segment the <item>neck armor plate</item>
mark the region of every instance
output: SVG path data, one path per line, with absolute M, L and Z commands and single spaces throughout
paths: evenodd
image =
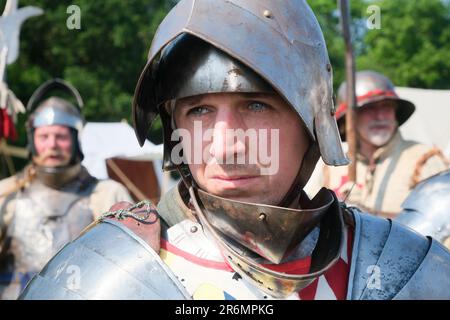
M 337 200 L 329 190 L 323 188 L 311 202 L 303 209 L 293 209 L 235 201 L 218 197 L 197 189 L 190 187 L 189 192 L 198 217 L 206 232 L 211 235 L 223 252 L 226 259 L 239 274 L 270 295 L 279 298 L 284 298 L 306 287 L 335 264 L 340 255 L 342 243 L 344 226 L 341 211 Z M 311 266 L 308 274 L 295 275 L 274 271 L 260 264 L 266 259 L 276 264 L 280 263 L 283 258 L 295 249 L 308 234 L 320 224 L 320 235 L 316 246 L 312 254 Z
M 76 163 L 78 164 L 60 167 L 52 167 L 36 166 L 36 176 L 42 183 L 51 188 L 55 189 L 59 189 L 63 187 L 76 178 L 80 173 L 82 168 L 80 163 Z

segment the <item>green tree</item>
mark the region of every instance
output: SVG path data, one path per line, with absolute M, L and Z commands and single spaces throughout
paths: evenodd
M 351 0 L 352 32 L 356 58 L 356 70 L 371 69 L 386 74 L 397 86 L 407 86 L 425 88 L 446 89 L 450 88 L 450 0 Z M 344 46 L 339 23 L 339 13 L 337 9 L 337 1 L 321 0 L 310 0 L 309 3 L 317 16 L 325 35 L 330 57 L 334 69 L 335 89 L 344 79 L 345 74 L 344 55 Z M 367 29 L 366 22 L 372 13 L 367 11 L 370 5 L 375 5 L 379 7 L 381 15 L 381 29 Z
M 338 9 L 337 1 L 323 0 L 310 0 L 308 2 L 315 14 L 323 31 L 331 63 L 333 67 L 334 85 L 336 89 L 341 82 L 345 80 L 345 50 L 344 41 L 342 35 L 342 27 L 340 23 L 340 13 Z M 352 23 L 351 28 L 355 49 L 355 55 L 358 55 L 358 49 L 361 50 L 362 44 L 362 37 L 364 34 L 364 30 L 361 26 L 366 17 L 365 13 L 366 3 L 362 0 L 351 0 L 351 7 Z
M 371 2 L 381 8 L 381 29 L 367 31 L 364 38 L 364 51 L 358 58 L 358 68 L 363 69 L 374 69 L 385 74 L 392 79 L 396 85 L 426 88 L 446 89 L 450 88 L 450 6 L 449 1 L 441 0 L 383 0 Z
M 152 38 L 157 27 L 174 2 L 166 0 L 136 0 L 130 1 L 112 0 L 102 1 L 80 0 L 75 1 L 67 0 L 21 0 L 19 6 L 33 5 L 44 9 L 44 15 L 28 20 L 22 28 L 19 59 L 7 69 L 8 85 L 25 104 L 35 89 L 45 81 L 54 77 L 64 78 L 75 86 L 80 92 L 85 101 L 84 115 L 88 121 L 119 121 L 123 119 L 131 120 L 131 103 L 135 85 L 145 62 Z M 81 29 L 69 30 L 66 23 L 71 14 L 66 11 L 70 5 L 78 5 L 81 11 Z M 26 136 L 23 123 L 25 117 L 21 115 L 18 127 L 20 138 L 19 145 L 25 145 Z M 0 0 L 0 11 L 4 6 L 7 0 Z

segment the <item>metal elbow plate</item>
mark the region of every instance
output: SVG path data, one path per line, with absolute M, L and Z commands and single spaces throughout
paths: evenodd
M 49 299 L 66 300 L 124 299 L 128 300 L 139 299 L 159 300 L 178 299 L 190 299 L 189 295 L 173 273 L 162 261 L 158 255 L 149 245 L 121 223 L 114 220 L 108 219 L 91 224 L 76 240 L 69 243 L 50 260 L 40 273 L 31 280 L 18 299 L 31 300 L 45 300 Z

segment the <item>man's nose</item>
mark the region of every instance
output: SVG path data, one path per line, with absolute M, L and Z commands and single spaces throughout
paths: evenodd
M 246 151 L 246 143 L 242 136 L 246 129 L 245 123 L 240 115 L 236 111 L 230 110 L 218 111 L 215 122 L 211 146 L 210 149 L 210 155 L 216 159 L 220 163 L 228 163 L 228 161 L 234 159 L 238 156 L 244 156 Z
M 386 120 L 388 117 L 388 112 L 386 110 L 382 109 L 378 109 L 376 110 L 375 111 L 375 119 L 378 120 Z
M 57 140 L 56 136 L 51 135 L 50 137 L 49 135 L 47 142 L 48 142 L 48 146 L 51 148 L 56 148 L 58 143 L 57 144 Z

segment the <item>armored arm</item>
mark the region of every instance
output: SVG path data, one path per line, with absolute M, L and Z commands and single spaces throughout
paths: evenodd
M 68 244 L 48 262 L 44 269 L 29 282 L 19 299 L 115 299 L 156 299 L 160 300 L 175 299 L 189 299 L 189 295 L 170 269 L 166 266 L 158 255 L 160 227 L 159 217 L 155 207 L 148 202 L 142 202 L 130 208 L 130 203 L 123 202 L 114 205 L 108 213 L 85 229 L 79 237 Z

